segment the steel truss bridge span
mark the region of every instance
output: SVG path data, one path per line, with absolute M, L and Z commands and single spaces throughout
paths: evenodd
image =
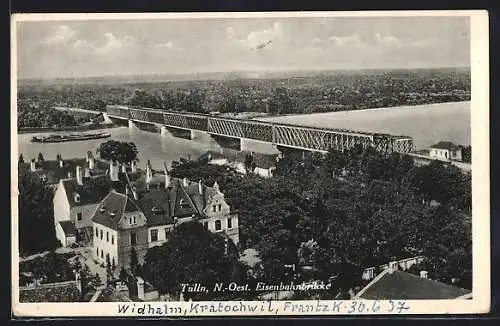
M 123 119 L 175 128 L 202 131 L 210 134 L 234 138 L 243 138 L 271 143 L 275 145 L 295 148 L 312 151 L 326 152 L 332 149 L 342 151 L 350 148 L 357 144 L 365 146 L 372 146 L 381 152 L 386 153 L 396 152 L 401 153 L 408 153 L 412 151 L 413 142 L 411 137 L 377 133 L 371 133 L 340 129 L 335 129 L 299 126 L 288 124 L 250 120 L 236 119 L 200 114 L 183 113 L 142 108 L 134 108 L 123 106 L 109 105 L 106 109 L 107 116 L 111 118 Z

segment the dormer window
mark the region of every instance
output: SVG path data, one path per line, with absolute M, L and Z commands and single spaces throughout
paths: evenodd
M 74 199 L 75 203 L 79 203 L 80 201 L 80 195 L 78 193 L 74 193 Z
M 116 210 L 115 210 L 111 212 L 108 214 L 112 217 L 116 216 Z
M 106 211 L 106 206 L 102 206 L 100 209 L 101 214 L 102 213 Z

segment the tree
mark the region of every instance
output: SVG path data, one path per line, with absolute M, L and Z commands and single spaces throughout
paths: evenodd
M 112 267 L 109 254 L 106 254 L 106 284 L 108 284 L 108 286 L 113 279 L 113 276 Z
M 186 222 L 177 226 L 173 231 L 169 239 L 168 245 L 154 247 L 149 249 L 146 255 L 144 267 L 145 277 L 163 294 L 180 295 L 182 283 L 201 283 L 209 289 L 219 282 L 227 284 L 233 280 L 233 273 L 237 263 L 238 255 L 236 247 L 230 241 L 228 251 L 225 255 L 225 241 L 223 237 L 209 231 L 197 222 Z M 217 294 L 211 293 L 183 293 L 186 299 L 191 298 L 195 299 L 210 298 Z
M 113 140 L 109 140 L 99 145 L 97 152 L 102 159 L 110 161 L 116 161 L 123 164 L 125 163 L 127 164 L 138 159 L 138 151 L 135 143 L 131 142 L 122 142 Z
M 131 252 L 130 258 L 131 256 L 130 268 L 131 272 L 135 275 L 137 275 L 139 271 L 139 264 L 138 259 L 137 252 L 133 246 Z
M 43 162 L 44 160 L 43 154 L 40 152 L 38 154 L 38 162 Z
M 25 163 L 24 162 L 24 158 L 22 154 L 20 154 L 18 159 L 18 163 L 21 164 Z
M 56 248 L 58 242 L 56 238 L 54 221 L 53 216 L 53 193 L 51 189 L 44 185 L 38 177 L 26 171 L 19 176 L 19 195 L 18 199 L 19 207 L 19 247 L 21 255 L 40 252 Z

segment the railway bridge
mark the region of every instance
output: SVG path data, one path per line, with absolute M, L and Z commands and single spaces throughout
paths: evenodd
M 372 146 L 381 152 L 388 154 L 395 152 L 402 153 L 408 153 L 412 151 L 413 144 L 412 137 L 377 133 L 372 133 L 348 130 L 299 126 L 288 124 L 228 118 L 201 114 L 184 113 L 144 108 L 136 108 L 118 105 L 108 105 L 104 114 L 104 119 L 128 121 L 128 125 L 132 127 L 135 123 L 154 125 L 160 129 L 162 134 L 177 130 L 183 130 L 191 134 L 200 133 L 208 134 L 216 140 L 233 140 L 240 144 L 238 150 L 244 150 L 241 145 L 241 140 L 247 140 L 268 143 L 281 148 L 320 152 L 324 153 L 332 149 L 342 151 L 350 148 L 357 144 L 364 146 Z

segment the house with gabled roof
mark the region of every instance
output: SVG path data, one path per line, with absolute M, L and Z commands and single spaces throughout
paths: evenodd
M 92 238 L 92 223 L 91 219 L 98 204 L 108 193 L 112 188 L 120 192 L 125 192 L 125 185 L 127 181 L 124 176 L 125 175 L 126 167 L 115 162 L 101 162 L 97 171 L 98 166 L 94 161 L 93 157 L 88 154 L 87 158 L 76 162 L 74 178 L 71 174 L 64 178 L 60 179 L 55 192 L 53 200 L 54 222 L 56 229 L 56 236 L 63 246 L 67 246 L 68 244 L 64 231 L 65 230 L 59 223 L 64 222 L 68 222 L 72 223 L 76 232 L 76 242 L 80 241 L 89 242 Z M 135 170 L 129 177 L 135 180 L 138 174 Z M 106 170 L 100 171 L 105 166 Z
M 441 141 L 436 144 L 432 145 L 429 149 L 429 156 L 440 160 L 451 161 L 462 161 L 462 154 L 460 146 L 448 141 Z
M 159 174 L 155 173 L 148 162 L 146 166 L 146 173 L 134 182 L 128 182 L 125 194 L 112 190 L 99 204 L 92 218 L 94 232 L 93 251 L 94 258 L 97 262 L 105 264 L 107 255 L 111 264 L 118 268 L 129 266 L 133 247 L 136 253 L 139 263 L 142 263 L 148 248 L 168 243 L 169 233 L 179 224 L 188 221 L 197 221 L 203 225 L 212 232 L 219 233 L 235 244 L 239 244 L 238 218 L 237 214 L 232 213 L 217 183 L 209 187 L 200 181 L 194 182 L 185 178 L 181 179 L 171 177 L 165 164 L 161 180 Z

